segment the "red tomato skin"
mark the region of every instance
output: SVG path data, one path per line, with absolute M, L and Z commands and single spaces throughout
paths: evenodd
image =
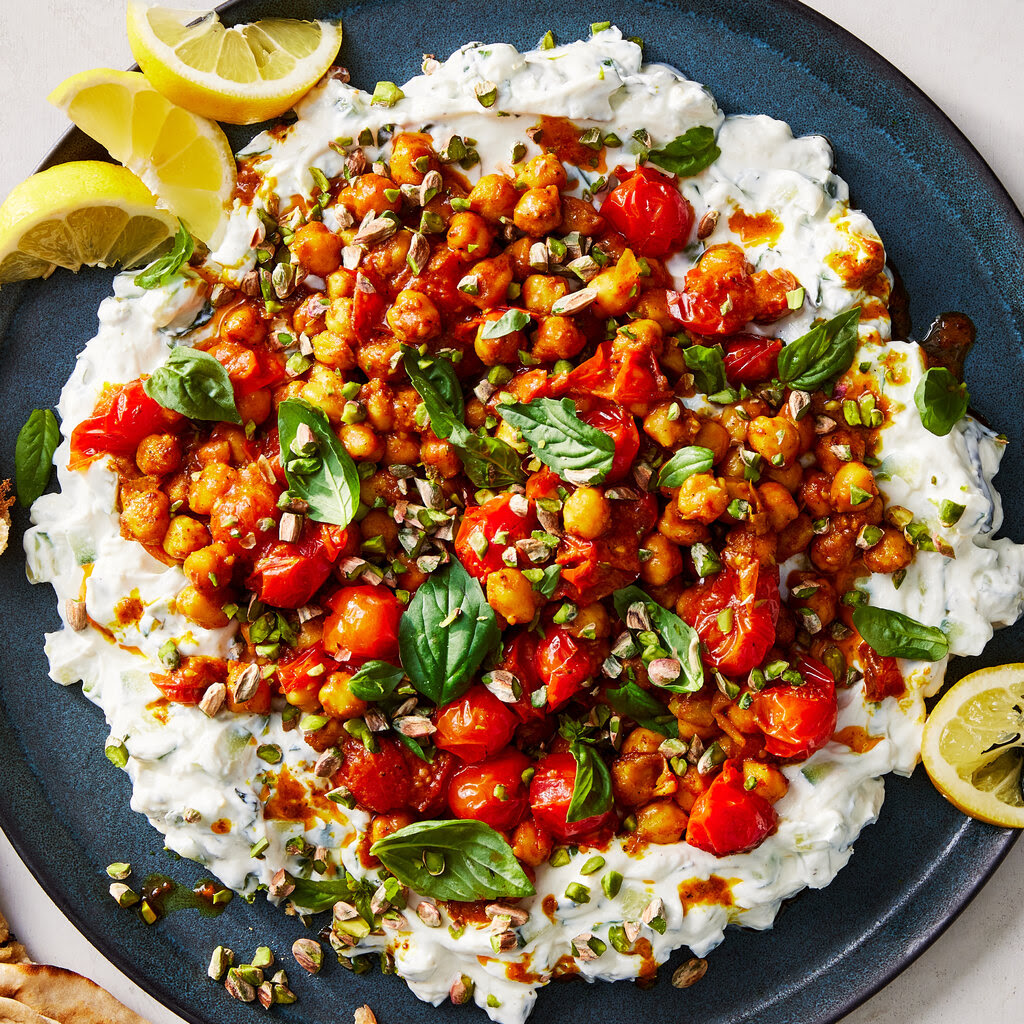
M 542 684 L 536 668 L 536 657 L 537 639 L 536 635 L 525 630 L 518 631 L 513 635 L 510 629 L 505 634 L 504 654 L 500 664 L 501 668 L 512 673 L 522 686 L 522 696 L 513 704 L 508 705 L 523 722 L 546 718 L 546 713 L 543 707 L 537 708 L 532 705 L 531 696 Z
M 679 192 L 672 178 L 647 167 L 639 167 L 632 171 L 626 171 L 620 167 L 615 170 L 621 182 L 607 196 L 600 211 L 612 228 L 624 236 L 628 245 L 638 256 L 662 257 L 685 246 L 693 227 L 694 213 L 692 206 Z
M 378 752 L 369 752 L 359 740 L 347 738 L 342 747 L 344 759 L 340 774 L 343 783 L 361 805 L 376 813 L 383 813 L 408 806 L 411 793 L 411 774 L 402 750 L 396 741 L 386 736 L 377 735 Z
M 321 641 L 286 659 L 278 661 L 277 676 L 280 688 L 283 693 L 289 693 L 300 690 L 318 689 L 326 680 L 328 674 L 338 668 L 337 662 L 326 654 Z
M 258 592 L 260 600 L 274 607 L 291 609 L 298 608 L 308 603 L 330 575 L 332 563 L 320 550 L 308 555 L 301 553 L 299 544 L 279 542 L 272 546 L 269 552 L 258 560 L 247 583 L 250 589 Z
M 402 749 L 411 777 L 411 790 L 408 804 L 421 815 L 436 816 L 446 804 L 446 797 L 451 777 L 461 762 L 446 751 L 435 751 L 433 760 L 428 763 L 419 758 L 403 744 Z
M 549 710 L 555 710 L 563 705 L 582 688 L 582 682 L 595 673 L 597 667 L 596 658 L 584 644 L 563 628 L 557 627 L 548 632 L 547 637 L 539 642 L 535 657 L 536 670 L 542 682 L 547 688 L 547 706 Z
M 775 339 L 751 335 L 740 335 L 724 343 L 724 364 L 727 378 L 732 385 L 760 383 L 777 376 L 778 353 L 783 349 L 783 343 Z
M 826 666 L 805 655 L 797 665 L 805 680 L 803 685 L 796 687 L 785 684 L 771 687 L 760 692 L 754 697 L 753 708 L 756 723 L 765 734 L 765 750 L 774 756 L 789 759 L 805 759 L 828 742 L 836 727 L 838 711 L 834 681 Z
M 401 607 L 393 592 L 384 587 L 363 585 L 343 587 L 324 602 L 331 609 L 324 626 L 324 646 L 327 651 L 343 660 L 363 661 L 374 659 L 393 661 L 398 658 L 398 629 L 402 612 Z
M 579 418 L 585 423 L 600 430 L 611 438 L 616 445 L 612 466 L 602 483 L 607 485 L 618 482 L 626 478 L 638 453 L 640 440 L 638 430 L 633 416 L 620 406 L 613 403 L 599 403 L 586 412 L 579 414 Z
M 463 696 L 434 712 L 433 720 L 436 730 L 432 737 L 436 746 L 452 753 L 468 763 L 481 761 L 503 749 L 511 739 L 519 720 L 511 709 L 491 693 L 482 684 L 470 688 Z
M 478 820 L 499 831 L 509 831 L 519 823 L 529 810 L 528 794 L 521 775 L 530 764 L 529 759 L 518 750 L 509 749 L 478 763 L 465 766 L 455 771 L 448 788 L 448 805 L 453 815 L 458 818 Z M 494 793 L 498 785 L 505 787 L 505 798 L 500 798 Z
M 905 681 L 900 671 L 896 657 L 878 655 L 871 647 L 862 641 L 858 649 L 864 672 L 865 682 L 865 698 L 877 702 L 891 696 L 900 697 L 905 691 Z
M 573 795 L 576 770 L 575 760 L 571 753 L 550 753 L 538 763 L 530 785 L 529 797 L 532 813 L 538 825 L 550 832 L 560 841 L 565 842 L 594 833 L 615 824 L 617 820 L 613 810 L 575 822 L 567 822 L 568 809 Z
M 466 510 L 455 540 L 455 553 L 469 574 L 482 581 L 492 572 L 506 568 L 501 554 L 518 540 L 529 538 L 533 530 L 537 529 L 537 520 L 532 505 L 526 517 L 517 516 L 510 508 L 511 495 L 500 495 L 478 506 L 472 506 Z M 482 557 L 471 547 L 471 539 L 476 535 L 488 542 Z M 499 543 L 494 540 L 495 535 L 503 531 L 508 533 L 506 541 Z
M 360 276 L 369 287 L 359 287 L 359 279 L 353 294 L 352 325 L 356 333 L 361 336 L 368 334 L 381 325 L 388 303 L 383 287 L 373 274 L 360 272 Z
M 743 773 L 738 761 L 726 761 L 721 773 L 706 791 L 698 797 L 691 810 L 685 839 L 688 844 L 719 857 L 745 852 L 756 848 L 776 827 L 777 815 L 772 804 L 755 792 L 743 789 Z
M 757 294 L 744 253 L 738 246 L 727 243 L 713 246 L 706 250 L 697 266 L 687 272 L 683 292 L 668 292 L 668 312 L 695 333 L 703 335 L 733 335 L 752 319 L 757 312 Z

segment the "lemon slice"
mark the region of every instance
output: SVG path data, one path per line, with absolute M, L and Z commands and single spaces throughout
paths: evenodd
M 283 114 L 322 77 L 338 53 L 342 37 L 341 24 L 273 18 L 226 29 L 213 11 L 191 26 L 197 12 L 150 6 L 140 0 L 130 0 L 127 9 L 127 29 L 131 50 L 150 82 L 172 101 L 209 118 L 236 124 L 254 124 Z
M 174 217 L 157 207 L 155 198 L 138 178 L 124 167 L 99 161 L 79 161 L 59 165 L 35 174 L 17 186 L 0 207 L 0 284 L 46 276 L 58 265 L 76 272 L 83 265 L 136 265 L 149 261 L 165 249 L 179 226 Z
M 171 102 L 151 86 L 142 73 L 97 68 L 69 77 L 50 94 L 49 101 L 67 114 L 84 132 L 105 146 L 109 153 L 136 174 L 167 208 L 183 220 L 194 235 L 214 247 L 220 239 L 236 177 L 236 165 L 226 136 L 218 125 Z
M 978 670 L 956 683 L 933 708 L 925 724 L 922 742 L 922 759 L 932 782 L 949 801 L 970 816 L 1002 827 L 1024 827 L 1024 794 L 1021 787 L 1024 758 L 1024 664 L 1018 663 Z

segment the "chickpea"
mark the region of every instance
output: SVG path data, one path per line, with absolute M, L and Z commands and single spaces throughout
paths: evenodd
M 374 246 L 364 259 L 363 265 L 383 277 L 396 276 L 407 268 L 407 259 L 412 240 L 412 232 L 407 229 L 402 229 L 392 236 Z
M 163 491 L 156 489 L 129 489 L 122 486 L 121 495 L 122 508 L 120 520 L 123 535 L 130 537 L 144 544 L 160 544 L 168 528 L 170 519 L 169 511 L 170 501 Z
M 315 363 L 309 371 L 306 382 L 301 390 L 300 395 L 303 400 L 323 411 L 331 422 L 339 423 L 345 411 L 347 400 L 342 390 L 344 381 L 328 367 Z
M 602 490 L 598 488 L 582 486 L 578 488 L 566 498 L 563 509 L 563 519 L 565 528 L 568 532 L 587 540 L 592 540 L 602 536 L 612 525 L 612 514 L 610 505 Z
M 419 395 L 411 385 L 405 385 L 394 388 L 392 405 L 394 420 L 394 429 L 410 433 L 421 429 L 416 422 L 416 410 L 420 403 Z
M 778 534 L 776 556 L 779 561 L 784 561 L 796 554 L 807 549 L 814 537 L 812 519 L 805 513 L 800 513 L 792 522 L 781 530 Z
M 492 572 L 487 576 L 486 585 L 487 600 L 491 607 L 511 625 L 531 622 L 539 602 L 539 596 L 521 571 L 515 568 L 504 568 Z
M 833 511 L 830 493 L 832 481 L 828 474 L 819 469 L 809 469 L 804 475 L 798 493 L 799 502 L 812 518 L 820 518 L 828 515 Z
M 398 294 L 386 315 L 387 322 L 396 336 L 400 340 L 409 344 L 418 345 L 438 335 L 441 330 L 441 319 L 440 314 L 432 300 L 422 292 L 405 289 Z
M 503 218 L 511 218 L 520 194 L 510 179 L 500 174 L 488 174 L 482 176 L 474 186 L 468 196 L 472 211 L 477 213 L 490 223 L 498 223 Z
M 552 186 L 559 190 L 563 189 L 567 182 L 567 175 L 564 167 L 556 155 L 552 153 L 544 153 L 534 157 L 523 166 L 518 176 L 518 183 L 525 185 L 528 189 Z
M 851 462 L 842 466 L 833 478 L 830 490 L 831 502 L 837 511 L 846 512 L 857 510 L 865 510 L 868 504 L 877 493 L 877 486 L 870 468 L 859 462 Z
M 394 380 L 401 374 L 400 343 L 395 337 L 363 343 L 357 347 L 357 365 L 367 377 Z
M 449 441 L 438 437 L 431 432 L 424 435 L 421 441 L 420 456 L 424 466 L 435 470 L 445 479 L 450 479 L 458 475 L 462 469 L 462 463 L 453 444 Z
M 411 813 L 403 810 L 375 815 L 371 821 L 369 832 L 370 845 L 388 836 L 413 823 L 414 819 Z
M 309 272 L 319 277 L 327 277 L 341 266 L 341 251 L 344 244 L 342 238 L 334 233 L 320 221 L 311 221 L 296 228 L 290 248 L 300 265 Z
M 862 462 L 866 454 L 866 442 L 862 432 L 841 427 L 826 435 L 819 436 L 814 446 L 814 454 L 819 467 L 828 474 L 834 476 L 844 464 L 854 461 Z
M 222 463 L 229 464 L 231 460 L 231 447 L 226 438 L 211 436 L 211 438 L 194 450 L 193 454 L 197 462 L 204 467 L 214 463 Z
M 374 430 L 384 433 L 392 429 L 394 424 L 394 393 L 390 385 L 380 379 L 374 379 L 363 385 L 360 392 L 360 399 L 366 409 L 367 420 Z
M 494 230 L 481 215 L 470 211 L 462 211 L 456 213 L 449 222 L 447 237 L 447 246 L 457 252 L 466 260 L 478 259 L 487 255 L 493 243 L 495 235 Z
M 350 370 L 356 367 L 357 361 L 352 340 L 330 331 L 326 330 L 312 337 L 313 355 L 317 362 L 333 369 Z
M 728 452 L 731 438 L 727 430 L 719 423 L 713 420 L 703 420 L 692 443 L 711 450 L 713 458 L 713 463 L 717 464 L 725 458 Z
M 326 280 L 328 301 L 332 302 L 339 298 L 352 298 L 354 294 L 356 275 L 354 271 L 344 268 L 340 268 L 328 276 Z
M 526 309 L 546 315 L 551 314 L 553 304 L 567 294 L 569 290 L 568 283 L 564 278 L 552 275 L 532 274 L 527 277 L 522 286 L 522 302 Z
M 326 714 L 335 718 L 346 720 L 361 716 L 367 710 L 366 702 L 357 697 L 352 693 L 350 685 L 352 674 L 344 671 L 337 671 L 329 674 L 318 692 L 318 699 Z
M 665 757 L 656 753 L 626 753 L 615 760 L 611 766 L 612 786 L 616 802 L 629 807 L 650 803 L 658 794 L 658 784 L 665 767 Z
M 673 450 L 688 445 L 692 440 L 697 427 L 695 418 L 684 410 L 678 401 L 672 399 L 655 405 L 643 420 L 643 429 L 657 444 Z
M 183 572 L 195 588 L 205 592 L 214 592 L 228 585 L 231 581 L 236 559 L 223 542 L 215 542 L 207 546 L 192 552 L 184 559 Z
M 569 317 L 549 316 L 544 318 L 534 335 L 532 355 L 542 362 L 552 362 L 562 359 L 568 359 L 580 353 L 588 341 L 585 335 Z
M 174 434 L 165 433 L 161 434 L 151 434 L 143 438 L 136 450 L 135 458 L 136 464 L 141 473 L 152 476 L 161 476 L 175 472 L 180 468 L 183 456 L 182 441 Z
M 419 185 L 429 170 L 440 170 L 440 163 L 432 147 L 432 140 L 429 134 L 404 132 L 393 137 L 389 164 L 391 177 L 395 183 Z
M 469 273 L 476 279 L 477 294 L 463 296 L 480 310 L 490 310 L 506 302 L 508 289 L 513 280 L 511 262 L 507 256 L 503 255 L 498 257 L 482 260 L 473 265 Z
M 796 461 L 791 466 L 783 468 L 769 465 L 761 467 L 761 474 L 763 479 L 778 483 L 792 494 L 797 491 L 803 479 L 804 471 L 800 462 Z
M 640 275 L 638 262 L 631 251 L 626 249 L 613 267 L 607 267 L 595 276 L 589 283 L 588 287 L 597 293 L 597 297 L 591 307 L 591 311 L 598 317 L 618 317 L 628 312 L 636 305 L 639 292 Z
M 638 727 L 633 729 L 623 742 L 621 750 L 621 754 L 656 753 L 659 749 L 665 738 L 661 733 L 642 727 Z
M 827 531 L 823 534 L 817 535 L 811 543 L 809 552 L 812 563 L 823 572 L 834 573 L 849 566 L 856 554 L 855 544 L 857 531 L 850 525 L 844 515 L 831 518 Z
M 553 185 L 539 188 L 531 188 L 522 194 L 515 206 L 513 218 L 516 227 L 531 237 L 541 237 L 555 230 L 558 226 L 562 218 L 561 200 L 558 188 Z
M 803 610 L 818 618 L 821 628 L 827 627 L 836 617 L 838 610 L 838 599 L 834 586 L 829 578 L 813 571 L 795 571 L 790 573 L 787 582 L 789 593 L 788 605 L 793 611 Z
M 363 540 L 370 540 L 378 537 L 382 538 L 385 548 L 390 551 L 398 545 L 398 527 L 393 518 L 383 509 L 371 509 L 359 523 L 359 531 Z
M 706 473 L 696 473 L 687 478 L 680 487 L 675 498 L 681 517 L 709 525 L 724 514 L 731 499 L 725 480 Z
M 202 592 L 192 585 L 188 585 L 179 592 L 175 600 L 175 610 L 200 627 L 208 629 L 222 628 L 228 624 L 229 619 L 216 599 Z
M 578 230 L 582 235 L 591 236 L 598 235 L 603 231 L 605 224 L 605 218 L 598 213 L 591 204 L 571 196 L 562 196 L 562 220 L 558 228 L 559 233 L 566 234 Z
M 465 421 L 467 426 L 471 429 L 476 430 L 485 425 L 488 414 L 487 408 L 479 398 L 471 397 L 465 402 Z
M 637 823 L 636 836 L 640 840 L 656 844 L 670 844 L 679 842 L 685 833 L 688 821 L 688 814 L 672 800 L 663 799 L 653 801 L 636 812 Z
M 390 199 L 384 193 L 395 188 L 395 183 L 390 179 L 374 173 L 367 173 L 359 177 L 339 194 L 338 199 L 353 215 L 357 221 L 361 221 L 370 211 L 376 216 L 388 210 L 397 212 L 401 206 L 401 196 Z
M 185 515 L 179 515 L 171 519 L 162 541 L 163 550 L 171 557 L 182 562 L 191 553 L 209 544 L 210 538 L 208 528 L 197 520 Z
M 385 465 L 416 465 L 420 459 L 420 446 L 414 437 L 407 433 L 392 433 L 385 438 L 385 454 L 383 461 Z
M 379 498 L 386 504 L 392 504 L 404 495 L 399 489 L 399 482 L 388 470 L 382 469 L 360 482 L 360 499 L 366 506 L 372 506 Z
M 708 541 L 711 535 L 706 524 L 683 517 L 676 502 L 669 502 L 664 508 L 662 515 L 658 522 L 657 528 L 660 533 L 678 545 L 691 546 L 695 543 Z
M 534 269 L 530 266 L 529 257 L 530 250 L 535 240 L 526 235 L 517 239 L 505 248 L 505 254 L 510 259 L 515 279 L 521 281 L 532 273 Z
M 400 586 L 408 591 L 413 592 L 427 580 L 428 574 L 419 568 L 413 558 L 403 552 L 397 556 L 397 561 L 402 565 L 402 570 L 399 575 L 401 581 Z
M 247 302 L 242 302 L 226 311 L 219 323 L 219 336 L 222 340 L 245 344 L 259 343 L 265 339 L 267 331 L 266 325 L 261 319 L 255 307 Z
M 914 558 L 914 549 L 898 529 L 886 525 L 880 542 L 863 553 L 863 562 L 872 573 L 891 573 L 907 567 Z
M 800 433 L 795 424 L 784 416 L 758 416 L 749 422 L 746 434 L 750 447 L 773 465 L 788 466 L 798 457 L 800 450 Z
M 799 516 L 799 509 L 796 502 L 788 490 L 780 484 L 770 481 L 766 481 L 757 488 L 759 500 L 768 518 L 768 522 L 772 530 L 778 533 Z
M 251 422 L 259 425 L 266 421 L 272 412 L 273 405 L 271 391 L 267 388 L 260 388 L 236 396 L 236 406 L 243 423 Z
M 526 334 L 522 331 L 513 331 L 497 337 L 485 338 L 485 329 L 491 324 L 499 320 L 504 313 L 500 310 L 494 310 L 484 314 L 474 337 L 474 351 L 484 365 L 489 366 L 518 362 L 518 352 L 526 348 Z
M 730 530 L 722 553 L 723 559 L 727 564 L 738 569 L 755 561 L 766 566 L 772 566 L 776 563 L 777 547 L 777 536 L 773 533 L 760 531 L 754 526 L 744 523 Z
M 678 322 L 671 314 L 668 309 L 667 296 L 665 289 L 659 288 L 650 288 L 641 292 L 636 305 L 634 312 L 643 317 L 655 321 L 667 332 L 677 331 L 678 327 Z M 663 364 L 674 373 L 680 374 L 686 370 L 685 361 L 682 357 L 679 348 L 674 348 L 671 355 L 671 362 L 667 358 L 662 360 Z
M 348 424 L 341 426 L 338 432 L 338 436 L 349 455 L 356 461 L 369 462 L 378 462 L 385 455 L 385 442 L 368 423 L 364 423 Z
M 346 297 L 332 299 L 325 315 L 325 321 L 327 332 L 351 343 L 358 343 L 359 339 L 353 323 L 354 299 Z
M 683 570 L 683 557 L 678 547 L 661 533 L 650 533 L 642 542 L 641 547 L 651 553 L 649 558 L 641 563 L 640 575 L 645 582 L 655 585 L 664 585 Z
M 512 848 L 515 855 L 523 864 L 535 868 L 546 862 L 551 855 L 553 848 L 553 840 L 550 834 L 539 827 L 531 817 L 517 825 L 514 832 L 512 842 Z
M 599 602 L 594 602 L 579 609 L 575 618 L 565 626 L 566 630 L 575 637 L 585 639 L 605 639 L 611 636 L 611 622 L 607 609 Z
M 188 497 L 190 479 L 188 474 L 184 471 L 180 471 L 163 483 L 162 488 L 167 495 L 169 500 L 172 505 L 177 502 L 181 502 L 183 505 L 187 503 Z
M 748 759 L 743 762 L 743 772 L 745 789 L 753 779 L 753 791 L 771 803 L 775 803 L 785 795 L 788 790 L 788 780 L 781 770 L 774 765 L 754 760 Z

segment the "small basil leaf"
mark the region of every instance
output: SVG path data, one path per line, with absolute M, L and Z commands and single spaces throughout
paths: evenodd
M 695 344 L 681 351 L 687 367 L 694 377 L 694 383 L 697 391 L 706 395 L 714 395 L 728 388 L 724 362 L 722 345 L 707 346 Z
M 523 311 L 515 309 L 508 309 L 498 320 L 486 322 L 480 335 L 484 339 L 493 339 L 502 337 L 524 329 L 531 321 L 530 315 Z
M 857 348 L 860 307 L 855 307 L 825 322 L 816 325 L 807 333 L 783 347 L 778 357 L 778 372 L 780 381 L 794 389 L 813 391 L 831 382 L 847 370 L 852 363 Z
M 540 398 L 531 402 L 499 406 L 498 411 L 505 421 L 519 430 L 530 446 L 533 455 L 569 483 L 578 484 L 600 483 L 611 469 L 615 453 L 614 440 L 602 431 L 583 422 L 577 415 L 574 402 L 567 398 L 558 399 Z
M 470 575 L 458 560 L 453 560 L 442 572 L 432 574 L 418 590 L 401 618 L 399 626 L 399 645 L 403 667 L 417 691 L 438 705 L 447 704 L 469 689 L 473 675 L 486 655 L 498 645 L 500 634 L 494 612 L 487 601 L 479 581 Z
M 360 500 L 360 481 L 355 464 L 331 428 L 323 412 L 299 399 L 287 399 L 278 408 L 278 421 L 281 455 L 290 491 L 309 504 L 308 514 L 311 519 L 340 526 L 347 526 L 355 514 Z M 309 463 L 308 459 L 295 458 L 292 450 L 299 424 L 305 424 L 314 434 L 317 450 L 312 459 L 314 465 L 309 472 L 300 471 L 300 467 L 288 468 L 297 462 Z
M 609 688 L 604 691 L 604 697 L 608 704 L 621 715 L 630 718 L 640 726 L 670 737 L 678 737 L 678 724 L 675 718 L 662 703 L 645 691 L 635 682 L 630 681 L 617 688 Z
M 376 886 L 363 879 L 357 879 L 346 871 L 344 877 L 332 879 L 316 880 L 287 874 L 287 881 L 295 887 L 290 896 L 291 901 L 297 906 L 314 914 L 329 910 L 341 899 L 354 905 L 361 916 L 372 928 L 374 916 L 370 905 Z
M 576 769 L 572 796 L 567 812 L 567 822 L 578 822 L 604 813 L 612 806 L 612 790 L 610 774 L 605 762 L 589 743 L 576 739 L 570 746 L 570 750 L 576 762 Z
M 354 673 L 349 682 L 349 687 L 354 696 L 362 700 L 372 702 L 380 701 L 391 695 L 403 678 L 403 670 L 384 661 L 373 660 L 365 663 Z
M 241 418 L 237 410 L 232 384 L 225 368 L 217 359 L 205 352 L 185 346 L 180 346 L 173 349 L 165 362 L 142 384 L 146 394 L 164 407 L 178 412 L 191 419 L 207 421 L 225 421 L 241 424 Z
M 18 434 L 15 451 L 15 475 L 18 498 L 22 505 L 28 507 L 44 492 L 50 480 L 53 466 L 53 455 L 60 442 L 59 428 L 54 414 L 48 409 L 36 409 L 31 413 Z
M 944 632 L 936 627 L 927 626 L 902 613 L 883 608 L 862 604 L 855 607 L 852 616 L 854 625 L 862 637 L 875 652 L 881 655 L 928 661 L 939 661 L 949 653 L 949 642 Z
M 915 389 L 914 400 L 924 426 L 930 432 L 938 436 L 945 436 L 967 412 L 970 396 L 965 384 L 961 383 L 946 367 L 932 367 L 925 372 Z
M 414 349 L 406 348 L 403 354 L 403 359 L 416 360 L 416 365 L 424 377 L 434 388 L 457 420 L 462 421 L 464 416 L 464 403 L 462 387 L 450 360 L 439 356 L 428 359 L 421 359 Z
M 134 283 L 142 288 L 151 289 L 168 284 L 183 266 L 187 264 L 194 252 L 194 243 L 191 235 L 179 219 L 179 229 L 175 237 L 173 249 L 158 259 L 134 278 Z
M 437 899 L 465 901 L 534 895 L 535 890 L 508 844 L 498 832 L 484 823 L 473 820 L 420 821 L 400 829 L 373 844 L 370 851 L 397 878 L 420 894 Z
M 433 758 L 425 752 L 423 746 L 417 738 L 399 732 L 395 734 L 397 739 L 413 753 L 418 758 L 428 764 L 432 763 Z
M 631 586 L 613 592 L 613 603 L 620 618 L 625 622 L 629 606 L 637 602 L 643 603 L 654 628 L 661 638 L 670 656 L 681 663 L 681 676 L 672 683 L 661 684 L 661 688 L 678 693 L 697 692 L 704 684 L 704 671 L 700 656 L 698 633 L 676 614 L 660 605 L 638 587 Z
M 661 467 L 658 478 L 658 486 L 671 488 L 678 487 L 688 478 L 695 474 L 709 472 L 712 467 L 714 459 L 714 453 L 709 449 L 699 446 L 689 446 L 679 450 Z
M 696 174 L 714 162 L 720 155 L 720 150 L 715 141 L 715 131 L 709 126 L 697 126 L 689 129 L 682 135 L 677 137 L 660 149 L 652 150 L 649 155 L 650 161 L 677 175 L 688 176 Z

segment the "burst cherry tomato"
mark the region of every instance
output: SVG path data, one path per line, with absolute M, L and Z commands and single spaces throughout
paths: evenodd
M 482 580 L 490 573 L 506 567 L 501 555 L 518 540 L 529 538 L 533 530 L 537 528 L 536 516 L 531 506 L 526 516 L 518 516 L 511 508 L 511 495 L 503 494 L 489 500 L 482 505 L 468 508 L 463 517 L 455 542 L 456 554 L 468 572 L 473 576 Z
M 258 593 L 260 601 L 278 608 L 298 608 L 306 604 L 329 577 L 333 562 L 327 555 L 320 533 L 316 530 L 296 543 L 276 542 L 257 562 L 246 586 Z
M 774 322 L 792 311 L 790 305 L 790 295 L 800 289 L 799 281 L 792 273 L 784 269 L 758 271 L 750 277 L 755 290 L 757 310 L 754 319 L 760 323 Z
M 900 697 L 905 691 L 905 683 L 895 657 L 880 655 L 862 641 L 858 648 L 865 679 L 865 697 L 870 701 L 880 701 L 890 696 Z
M 710 579 L 684 592 L 680 599 L 679 613 L 684 620 L 696 630 L 707 649 L 706 659 L 711 666 L 729 675 L 744 675 L 759 664 L 774 643 L 779 612 L 778 569 L 761 566 L 755 561 L 738 570 L 727 567 Z
M 571 753 L 551 753 L 539 762 L 530 785 L 529 798 L 534 818 L 539 826 L 549 831 L 559 840 L 564 842 L 593 833 L 616 823 L 616 817 L 613 810 L 578 821 L 568 822 L 567 817 L 575 786 L 576 762 Z
M 154 684 L 169 701 L 182 704 L 195 705 L 200 703 L 207 689 L 211 684 L 225 681 L 227 674 L 227 663 L 222 659 L 205 656 L 192 656 L 183 659 L 179 667 L 168 674 L 151 673 L 151 678 Z
M 615 172 L 621 183 L 607 195 L 600 212 L 614 229 L 624 236 L 629 247 L 641 256 L 662 257 L 685 246 L 693 226 L 694 214 L 692 206 L 679 192 L 672 178 L 644 165 L 629 172 L 620 167 Z
M 453 815 L 458 818 L 478 820 L 500 831 L 509 831 L 521 821 L 529 809 L 529 802 L 522 775 L 531 762 L 519 750 L 509 749 L 477 764 L 468 765 L 456 771 L 451 780 L 448 791 L 448 803 Z
M 475 685 L 461 697 L 439 709 L 434 716 L 436 731 L 432 737 L 437 747 L 447 750 L 468 762 L 480 761 L 503 749 L 512 737 L 519 720 L 512 710 L 482 685 Z
M 595 674 L 601 662 L 587 641 L 578 640 L 562 627 L 556 627 L 548 632 L 547 636 L 538 644 L 535 660 L 536 668 L 542 682 L 547 687 L 547 705 L 550 710 L 555 710 L 564 704 L 581 689 L 583 681 Z
M 628 474 L 639 449 L 639 434 L 633 416 L 620 406 L 614 403 L 596 404 L 588 411 L 579 414 L 579 418 L 588 425 L 599 429 L 613 440 L 615 448 L 612 466 L 603 482 L 609 484 L 623 480 Z
M 283 693 L 289 693 L 301 690 L 319 689 L 326 680 L 329 673 L 336 670 L 338 666 L 337 662 L 326 654 L 321 641 L 298 653 L 287 656 L 278 662 L 277 675 L 280 687 Z
M 411 777 L 407 762 L 397 741 L 386 736 L 376 735 L 378 750 L 374 752 L 368 751 L 362 742 L 352 738 L 346 739 L 342 747 L 344 759 L 341 774 L 342 782 L 351 792 L 359 804 L 376 813 L 382 813 L 404 807 L 409 804 L 411 789 Z
M 407 747 L 402 747 L 411 778 L 411 786 L 409 805 L 421 814 L 434 818 L 445 805 L 447 792 L 450 780 L 459 763 L 458 759 L 444 751 L 435 751 L 430 763 L 423 760 Z
M 804 759 L 827 743 L 835 729 L 837 718 L 837 702 L 834 681 L 830 671 L 815 659 L 804 656 L 796 666 L 806 680 L 799 686 L 784 685 L 773 686 L 756 694 L 752 707 L 757 725 L 766 734 L 765 749 L 774 756 L 785 758 Z
M 387 587 L 363 586 L 347 586 L 335 592 L 325 603 L 331 609 L 324 626 L 324 646 L 328 652 L 344 660 L 395 660 L 398 655 L 398 628 L 402 610 L 397 598 Z
M 360 273 L 354 293 L 351 318 L 354 331 L 361 337 L 368 334 L 381 325 L 388 303 L 384 289 L 372 274 Z
M 776 828 L 777 815 L 771 803 L 755 792 L 744 789 L 742 769 L 738 761 L 729 760 L 707 791 L 698 797 L 691 810 L 686 835 L 686 842 L 695 847 L 720 857 L 753 850 Z
M 758 311 L 756 290 L 751 278 L 749 265 L 742 250 L 733 243 L 710 246 L 702 256 L 697 266 L 687 272 L 683 292 L 668 292 L 669 313 L 694 332 L 703 335 L 733 335 L 752 319 Z
M 743 334 L 725 343 L 724 365 L 727 378 L 732 385 L 760 383 L 775 377 L 777 373 L 778 355 L 784 345 L 781 341 L 770 338 Z

